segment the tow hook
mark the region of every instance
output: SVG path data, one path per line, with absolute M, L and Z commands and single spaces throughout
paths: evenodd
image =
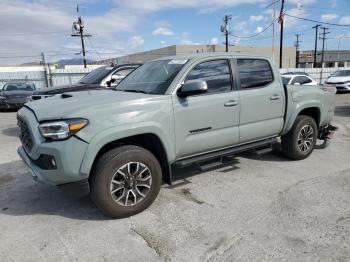
M 323 140 L 331 139 L 333 136 L 336 130 L 337 132 L 338 128 L 332 125 L 328 125 L 324 126 L 325 127 L 320 128 L 318 136 L 318 139 Z
M 315 145 L 315 148 L 318 149 L 324 149 L 329 146 L 329 141 L 333 136 L 335 132 L 338 128 L 334 126 L 330 125 L 328 125 L 321 127 L 319 130 L 318 139 L 322 140 L 323 141 L 322 144 L 318 145 Z

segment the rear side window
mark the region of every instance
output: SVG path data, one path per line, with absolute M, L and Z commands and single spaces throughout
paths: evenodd
M 191 80 L 202 80 L 207 82 L 208 89 L 207 93 L 211 93 L 226 92 L 231 90 L 231 79 L 230 68 L 227 60 L 211 60 L 213 61 L 204 62 L 199 64 L 194 67 L 186 77 L 186 81 Z
M 238 67 L 238 71 L 242 89 L 257 88 L 267 85 L 273 81 L 273 75 L 271 67 L 267 60 L 259 59 L 238 59 L 237 62 Z

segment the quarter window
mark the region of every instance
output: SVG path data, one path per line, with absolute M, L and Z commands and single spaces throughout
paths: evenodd
M 208 88 L 208 93 L 226 92 L 231 90 L 231 79 L 230 68 L 227 60 L 214 60 L 212 61 L 204 62 L 197 65 L 193 68 L 187 76 L 185 81 L 194 80 L 201 80 L 206 81 Z
M 238 59 L 237 62 L 241 87 L 242 89 L 255 88 L 262 87 L 272 82 L 273 80 L 273 74 L 269 63 L 267 60 L 257 59 Z

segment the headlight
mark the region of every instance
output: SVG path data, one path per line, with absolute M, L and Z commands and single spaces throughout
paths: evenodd
M 68 120 L 60 121 L 49 122 L 43 123 L 39 125 L 39 130 L 42 136 L 53 140 L 62 140 L 67 138 L 74 134 L 85 127 L 88 123 L 88 119 L 72 119 Z

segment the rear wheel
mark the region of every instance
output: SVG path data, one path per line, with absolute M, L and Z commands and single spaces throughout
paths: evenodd
M 283 154 L 288 157 L 295 160 L 299 160 L 307 158 L 312 152 L 315 146 L 317 138 L 317 131 L 318 133 L 317 125 L 314 119 L 308 116 L 300 115 L 296 119 L 292 128 L 286 135 L 281 138 L 281 142 L 282 150 Z
M 162 178 L 162 172 L 158 161 L 152 153 L 145 149 L 137 146 L 122 146 L 106 153 L 99 159 L 93 171 L 90 183 L 91 189 L 91 195 L 95 205 L 106 214 L 115 218 L 121 218 L 130 216 L 138 213 L 150 206 L 158 194 L 161 186 Z

